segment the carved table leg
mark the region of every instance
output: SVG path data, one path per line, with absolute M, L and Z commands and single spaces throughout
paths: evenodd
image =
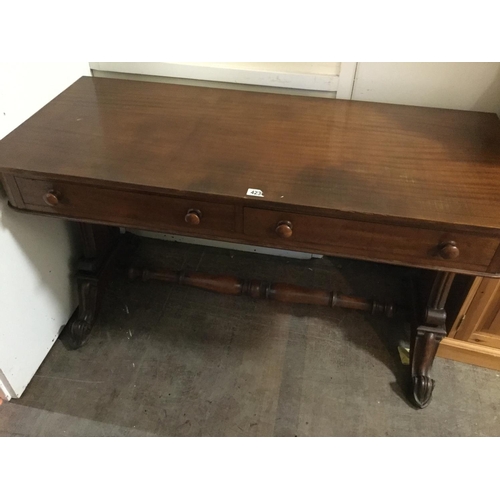
M 79 223 L 80 230 L 83 246 L 83 256 L 78 265 L 77 282 L 79 306 L 63 330 L 59 338 L 68 349 L 78 349 L 87 341 L 98 312 L 101 296 L 115 263 L 118 254 L 120 238 L 119 229 L 105 226 L 101 226 L 83 223 Z
M 411 399 L 418 408 L 425 408 L 430 402 L 434 388 L 435 382 L 430 376 L 432 365 L 440 342 L 446 335 L 446 316 L 445 305 L 455 274 L 447 272 L 438 272 L 434 280 L 427 303 L 424 308 L 423 315 L 416 327 L 412 329 L 412 335 L 410 351 L 411 379 Z

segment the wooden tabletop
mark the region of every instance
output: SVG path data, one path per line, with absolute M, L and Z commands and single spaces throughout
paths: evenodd
M 51 176 L 125 185 L 177 193 L 207 194 L 230 200 L 246 198 L 248 188 L 261 189 L 265 197 L 254 201 L 266 204 L 304 207 L 339 213 L 380 216 L 388 219 L 500 229 L 500 122 L 494 114 L 251 92 L 99 78 L 83 77 L 0 142 L 0 169 L 12 173 L 38 173 Z

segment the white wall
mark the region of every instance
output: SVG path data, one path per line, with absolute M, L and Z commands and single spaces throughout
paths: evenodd
M 156 76 L 167 78 L 186 79 L 192 82 L 197 80 L 259 86 L 284 88 L 329 93 L 336 92 L 339 84 L 341 69 L 341 62 L 318 62 L 312 63 L 302 62 L 222 62 L 216 63 L 202 62 L 90 62 L 91 69 L 103 72 L 128 73 L 128 74 Z
M 57 338 L 61 326 L 66 323 L 76 306 L 75 289 L 72 278 L 75 257 L 79 254 L 74 225 L 60 220 L 18 213 L 8 207 L 5 193 L 0 186 L 0 389 L 8 399 L 20 396 Z M 0 138 L 2 138 L 42 107 L 81 76 L 90 74 L 88 63 L 35 63 L 11 64 L 1 63 L 0 68 Z
M 483 111 L 500 113 L 500 63 L 457 62 L 451 63 L 370 63 L 360 62 L 357 66 L 352 98 L 358 100 L 466 110 Z

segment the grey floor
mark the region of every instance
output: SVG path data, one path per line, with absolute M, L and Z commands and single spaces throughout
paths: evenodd
M 58 340 L 21 398 L 0 406 L 0 436 L 496 436 L 500 434 L 498 415 L 500 389 L 498 372 L 437 358 L 433 372 L 437 383 L 432 404 L 426 410 L 415 410 L 404 399 L 407 369 L 400 361 L 396 346 L 407 338 L 407 329 L 402 319 L 389 320 L 354 311 L 256 301 L 245 297 L 231 297 L 155 282 L 130 282 L 116 275 L 106 292 L 99 320 L 88 343 L 78 351 L 67 351 Z M 344 292 L 400 300 L 404 293 L 407 269 L 340 259 L 325 258 L 303 261 L 144 239 L 134 259 L 146 265 L 236 275 L 333 289 Z

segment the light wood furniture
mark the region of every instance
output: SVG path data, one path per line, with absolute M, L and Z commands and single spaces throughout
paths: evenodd
M 472 280 L 467 288 L 468 292 L 450 329 L 448 336 L 441 345 L 438 352 L 439 356 L 493 369 L 500 370 L 500 280 L 480 277 Z
M 0 142 L 0 172 L 12 207 L 24 211 L 79 221 L 85 250 L 78 272 L 79 308 L 61 337 L 74 348 L 86 343 L 98 310 L 99 298 L 113 262 L 124 254 L 116 226 L 163 231 L 234 242 L 335 255 L 421 268 L 432 271 L 428 288 L 414 298 L 417 305 L 411 344 L 410 397 L 417 407 L 425 407 L 431 399 L 434 383 L 429 374 L 439 343 L 446 335 L 446 301 L 456 274 L 491 277 L 500 276 L 500 121 L 492 114 L 206 88 L 83 77 Z M 211 277 L 167 271 L 131 271 L 132 276 L 154 277 L 229 293 L 392 313 L 392 306 L 326 292 L 225 277 Z

